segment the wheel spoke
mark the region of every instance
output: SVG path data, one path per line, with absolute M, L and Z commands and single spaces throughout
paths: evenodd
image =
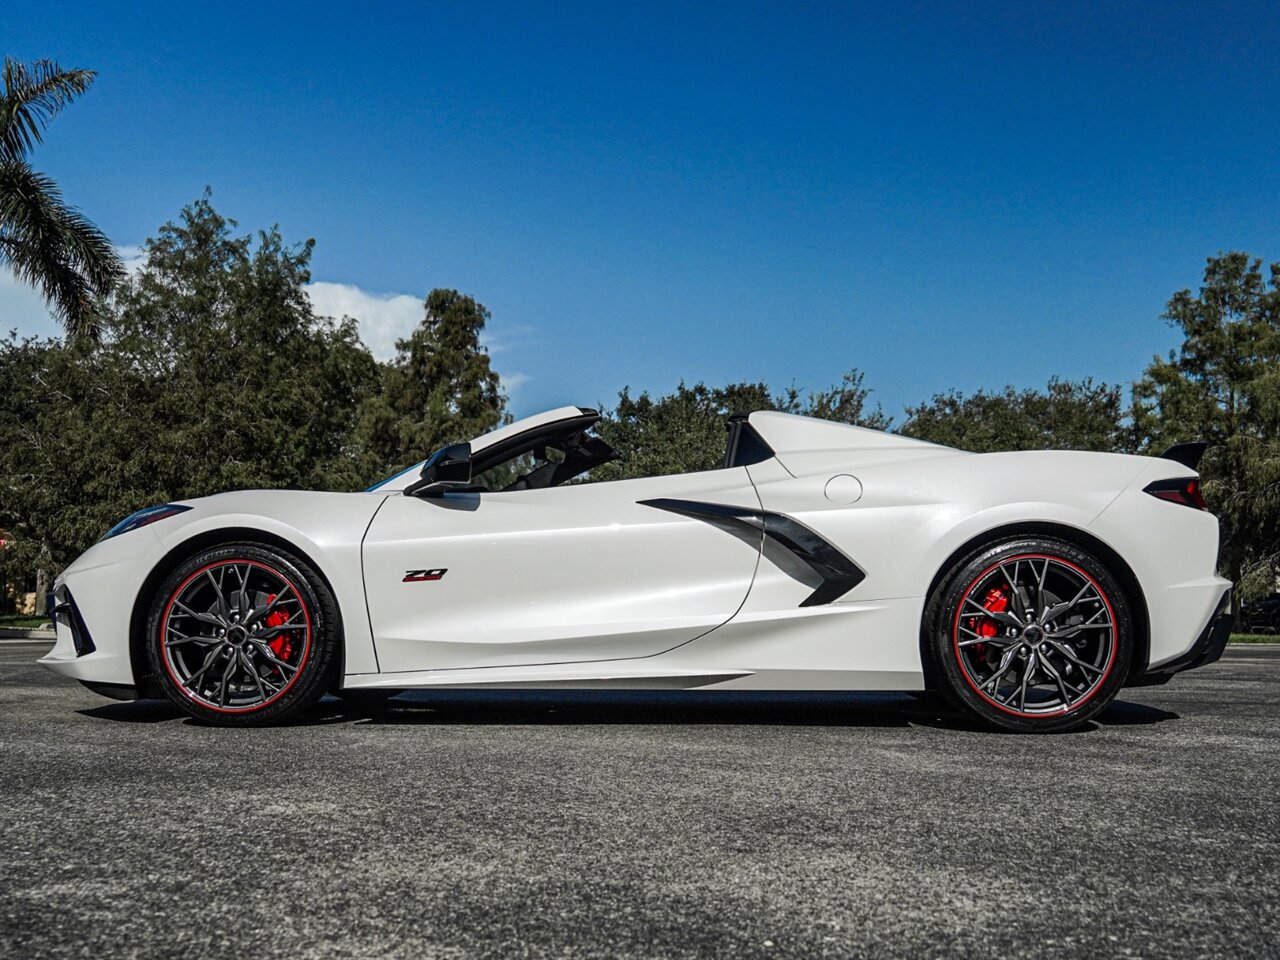
M 1046 558 L 1043 562 L 1041 572 L 1037 581 L 1036 590 L 1036 604 L 1040 611 L 1042 618 L 1047 609 L 1044 598 L 1045 583 L 1050 565 L 1050 560 Z
M 226 598 L 223 593 L 221 579 L 225 577 L 225 568 L 220 568 L 220 578 L 215 578 L 210 570 L 205 571 L 207 577 L 209 581 L 213 586 L 215 593 L 219 614 L 224 623 L 231 621 L 231 612 Z
M 979 643 L 989 643 L 1001 647 L 1018 642 L 1016 637 L 1010 637 L 998 634 L 986 635 L 960 622 L 958 626 L 960 630 L 969 635 L 972 639 L 958 642 L 960 647 L 972 646 Z
M 287 595 L 293 591 L 286 585 L 274 598 L 261 607 L 250 610 L 242 620 L 243 626 L 250 627 L 274 611 L 283 602 L 299 602 L 295 599 L 288 598 Z
M 1085 595 L 1092 587 L 1092 583 L 1086 582 L 1072 600 L 1065 603 L 1060 603 L 1051 608 L 1044 614 L 1042 619 L 1046 623 L 1054 621 L 1071 610 L 1083 600 Z
M 980 690 L 991 684 L 995 681 L 997 686 L 993 688 L 993 697 L 998 688 L 998 680 L 1016 663 L 1015 652 L 1015 648 L 1010 648 L 1003 656 L 1000 664 L 997 670 L 980 685 Z
M 1067 685 L 1064 679 L 1057 669 L 1049 662 L 1048 658 L 1044 658 L 1042 662 L 1045 668 L 1055 680 L 1061 694 L 1063 701 L 1063 705 L 1070 709 L 1072 705 L 1072 699 L 1067 689 Z M 1081 693 L 1078 689 L 1076 693 Z
M 190 643 L 205 646 L 218 645 L 223 642 L 221 638 L 214 637 L 192 636 L 182 635 L 171 627 L 168 629 L 176 635 L 174 638 L 166 640 L 165 647 L 174 647 Z
M 1109 621 L 1101 623 L 1090 623 L 1075 625 L 1056 632 L 1052 635 L 1056 639 L 1063 640 L 1072 638 L 1087 630 L 1112 629 L 1114 625 Z
M 301 610 L 290 616 L 284 623 L 263 629 L 255 632 L 255 639 L 266 639 L 274 637 L 282 631 L 300 629 L 304 624 L 294 622 L 294 618 L 303 612 Z
M 1014 604 L 1014 610 L 1020 626 L 1026 619 L 1031 609 L 1030 600 L 1026 586 L 1021 582 L 1020 574 L 1022 563 L 1026 562 L 1034 577 L 1034 568 L 1030 561 L 1024 561 L 1020 559 L 1014 561 L 1012 575 L 1004 564 L 999 565 L 1001 572 L 1005 574 L 1009 584 L 1011 598 Z
M 1020 624 L 1025 617 L 1025 606 L 1018 587 L 1017 574 L 1020 561 L 1015 561 L 1012 574 L 1004 564 L 1000 564 L 999 569 L 1004 574 L 1009 586 L 1010 598 L 1014 606 L 1014 612 Z
M 1107 612 L 1107 607 L 1102 607 L 1086 620 L 1078 624 L 1073 624 L 1053 633 L 1055 639 L 1065 639 L 1076 635 L 1086 629 L 1112 628 L 1113 624 L 1109 619 L 1100 623 L 1096 623 L 1097 618 Z
M 219 646 L 211 651 L 207 656 L 200 669 L 185 680 L 182 685 L 189 687 L 208 671 L 215 661 L 219 653 L 223 651 L 223 646 Z
M 1028 685 L 1030 678 L 1034 671 L 1038 662 L 1038 655 L 1033 651 L 1027 655 L 1025 662 L 1025 667 L 1022 675 L 1019 698 L 1019 710 L 1025 712 L 1026 706 L 1026 698 Z
M 1055 638 L 1047 641 L 1054 649 L 1057 652 L 1074 665 L 1083 670 L 1087 670 L 1099 676 L 1103 675 L 1106 671 L 1104 669 L 1088 663 L 1077 656 L 1064 645 L 1057 642 Z
M 238 662 L 238 658 L 234 656 L 229 656 L 226 668 L 223 671 L 221 678 L 218 700 L 219 707 L 225 706 L 228 689 L 229 681 L 234 672 Z
M 178 610 L 179 615 L 187 617 L 216 626 L 222 626 L 224 621 L 216 615 L 209 613 L 201 613 L 194 610 L 181 601 L 174 601 L 174 605 Z
M 1003 611 L 990 610 L 975 601 L 971 598 L 966 598 L 966 602 L 972 606 L 977 613 L 1000 622 L 1020 629 L 1024 626 L 1023 622 L 1013 615 Z
M 973 646 L 980 644 L 990 644 L 1002 648 L 1015 644 L 1019 642 L 1018 638 L 1014 638 L 998 636 L 985 637 L 975 634 L 973 639 L 959 641 L 958 646 L 962 648 Z
M 264 702 L 269 698 L 263 685 L 262 680 L 255 665 L 250 660 L 243 647 L 238 651 L 238 655 L 242 662 L 243 666 L 254 680 L 259 692 L 260 699 Z
M 262 657 L 274 665 L 295 674 L 298 668 L 287 662 L 276 657 L 267 645 L 256 638 L 254 638 L 249 641 L 254 644 L 255 648 Z
M 248 577 L 252 568 L 247 565 L 242 573 L 239 565 L 232 565 L 240 584 L 238 592 L 239 599 L 237 610 L 242 622 L 251 610 L 248 591 Z
M 218 689 L 218 703 L 219 707 L 225 707 L 227 704 L 227 688 L 236 672 L 236 667 L 239 666 L 239 657 L 227 657 L 227 666 L 223 670 L 223 679 Z

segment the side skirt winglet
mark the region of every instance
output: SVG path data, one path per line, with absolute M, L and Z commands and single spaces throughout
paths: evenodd
M 866 574 L 856 563 L 810 528 L 786 515 L 742 507 L 667 498 L 637 501 L 642 505 L 708 521 L 735 523 L 759 532 L 786 550 L 820 576 L 823 580 L 816 590 L 801 603 L 801 607 L 827 604 L 841 597 L 865 579 Z

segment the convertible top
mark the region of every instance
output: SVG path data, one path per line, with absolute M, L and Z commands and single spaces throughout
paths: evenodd
M 532 429 L 586 417 L 594 417 L 593 423 L 602 418 L 596 409 L 573 406 L 565 406 L 518 420 L 489 432 L 471 441 L 472 455 Z

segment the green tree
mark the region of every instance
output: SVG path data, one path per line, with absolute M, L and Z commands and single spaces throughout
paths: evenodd
M 1123 449 L 1128 441 L 1123 425 L 1123 405 L 1120 387 L 1096 384 L 1091 380 L 1070 381 L 1051 379 L 1044 391 L 1006 387 L 997 393 L 980 390 L 970 395 L 955 391 L 934 395 L 930 401 L 906 409 L 908 416 L 900 431 L 907 436 L 974 452 L 1050 449 L 1113 451 Z
M 70 335 L 98 336 L 103 319 L 102 302 L 124 275 L 123 265 L 106 237 L 89 220 L 64 202 L 60 189 L 51 178 L 34 170 L 27 159 L 33 148 L 41 142 L 46 126 L 61 110 L 89 88 L 96 73 L 86 70 L 63 70 L 51 60 L 42 60 L 28 65 L 6 58 L 3 69 L 3 92 L 0 96 L 0 261 L 21 280 L 39 289 Z
M 596 468 L 590 473 L 593 482 L 702 471 L 718 467 L 724 454 L 726 440 L 725 417 L 739 410 L 771 408 L 773 404 L 765 384 L 734 384 L 715 389 L 700 382 L 691 387 L 681 382 L 673 393 L 653 398 L 647 392 L 633 398 L 628 387 L 621 389 L 616 407 L 605 415 L 596 432 L 621 454 L 621 458 Z
M 800 391 L 792 385 L 779 397 L 774 400 L 774 408 L 782 412 L 814 417 L 879 430 L 889 430 L 892 425 L 892 418 L 884 414 L 878 404 L 873 410 L 868 404 L 871 391 L 864 384 L 864 374 L 854 368 L 843 375 L 841 384 L 826 390 L 812 393 L 802 400 Z
M 232 235 L 233 224 L 214 211 L 206 195 L 148 242 L 146 267 L 121 288 L 99 340 L 0 340 L 0 499 L 0 528 L 8 529 L 27 563 L 49 570 L 64 565 L 122 516 L 150 504 L 245 488 L 351 489 L 365 482 L 369 467 L 352 442 L 358 408 L 377 381 L 377 365 L 358 338 L 354 322 L 315 318 L 305 291 L 312 243 L 287 246 L 275 228 L 252 237 Z
M 468 440 L 493 428 L 503 421 L 506 401 L 480 336 L 491 315 L 481 303 L 454 290 L 436 289 L 427 294 L 422 322 L 408 337 L 397 342 L 397 357 L 382 369 L 382 390 L 366 402 L 361 413 L 359 441 L 383 473 L 403 468 L 448 443 Z
M 1263 276 L 1262 261 L 1239 251 L 1208 258 L 1199 294 L 1183 289 L 1170 299 L 1163 318 L 1182 332 L 1183 344 L 1166 358 L 1155 357 L 1134 390 L 1133 417 L 1135 434 L 1145 450 L 1154 452 L 1174 442 L 1199 439 L 1210 443 L 1201 467 L 1204 492 L 1221 523 L 1220 565 L 1224 575 L 1242 586 L 1236 593 L 1237 609 L 1241 595 L 1273 590 L 1280 565 L 1280 263 L 1269 264 L 1269 277 Z
M 855 369 L 846 374 L 838 387 L 804 396 L 795 386 L 774 397 L 764 383 L 741 383 L 712 388 L 700 382 L 691 387 L 681 382 L 673 393 L 653 398 L 647 392 L 633 398 L 628 387 L 621 390 L 616 407 L 608 412 L 596 431 L 622 454 L 622 458 L 593 470 L 590 478 L 594 481 L 665 475 L 713 469 L 721 464 L 726 446 L 726 418 L 733 413 L 764 409 L 813 416 L 884 430 L 891 423 L 879 408 L 867 409 L 869 390 L 863 386 L 863 375 Z

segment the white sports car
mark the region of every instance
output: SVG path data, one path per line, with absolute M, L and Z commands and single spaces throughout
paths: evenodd
M 989 724 L 1018 731 L 1061 731 L 1098 714 L 1123 686 L 1150 684 L 1219 658 L 1227 638 L 1229 583 L 1214 574 L 1219 526 L 1201 498 L 1196 470 L 1203 445 L 1180 445 L 1159 458 L 1077 452 L 972 454 L 877 431 L 767 411 L 731 417 L 723 467 L 703 472 L 606 482 L 570 483 L 618 454 L 592 432 L 598 413 L 565 406 L 453 446 L 362 493 L 243 491 L 148 508 L 123 520 L 62 573 L 51 598 L 58 643 L 40 662 L 104 695 L 124 699 L 163 695 L 196 718 L 222 724 L 264 724 L 292 718 L 329 692 L 342 696 L 432 688 L 598 688 L 738 690 L 934 691 Z

